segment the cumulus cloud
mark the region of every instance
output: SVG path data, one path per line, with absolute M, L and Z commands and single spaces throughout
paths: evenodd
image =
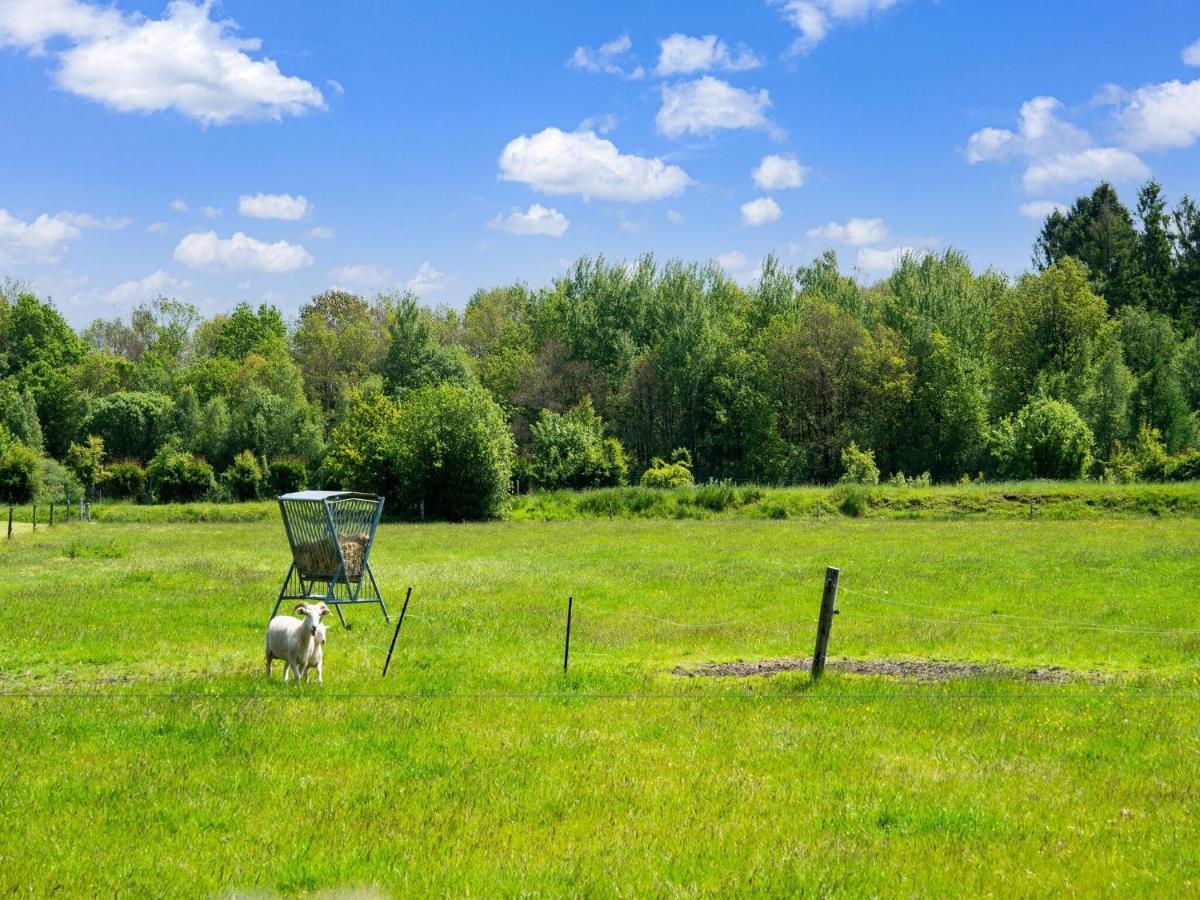
M 769 197 L 763 197 L 743 204 L 740 208 L 742 225 L 756 227 L 778 221 L 782 216 L 782 210 L 776 201 Z
M 336 267 L 330 271 L 330 275 L 339 283 L 357 286 L 372 287 L 381 285 L 388 280 L 391 275 L 391 270 L 385 267 L 371 264 L 352 264 Z
M 1018 118 L 1018 129 L 1014 132 L 1006 129 L 986 128 L 970 136 L 964 153 L 969 163 L 1004 162 L 1019 158 L 1027 161 L 1022 183 L 1027 192 L 1036 193 L 1053 186 L 1100 179 L 1119 180 L 1147 177 L 1149 170 L 1141 159 L 1128 150 L 1117 147 L 1096 147 L 1087 131 L 1060 119 L 1061 102 L 1052 97 L 1036 97 L 1022 105 Z
M 1022 183 L 1028 193 L 1037 193 L 1053 186 L 1104 180 L 1118 181 L 1142 179 L 1150 176 L 1150 170 L 1136 154 L 1117 148 L 1108 147 L 1087 149 L 1076 153 L 1065 153 L 1031 164 L 1024 173 Z
M 622 35 L 595 48 L 583 46 L 577 47 L 568 62 L 568 66 L 585 72 L 611 74 L 635 80 L 645 76 L 644 67 L 625 60 L 632 47 L 632 42 L 628 35 Z
M 211 205 L 203 207 L 201 211 L 205 217 L 211 220 L 220 217 L 222 210 Z
M 841 243 L 851 246 L 863 246 L 881 242 L 887 238 L 887 229 L 883 218 L 852 218 L 843 224 L 831 222 L 823 226 L 811 228 L 806 233 L 808 237 Z
M 5 209 L 0 209 L 0 263 L 53 263 L 59 260 L 71 244 L 81 236 L 79 227 L 59 217 L 42 214 L 29 223 L 13 216 Z
M 302 195 L 293 196 L 289 194 L 270 194 L 261 193 L 254 195 L 243 195 L 239 197 L 238 206 L 239 213 L 244 216 L 253 218 L 292 221 L 303 219 L 308 213 L 310 208 L 308 200 Z
M 731 251 L 718 256 L 715 261 L 719 267 L 728 272 L 745 269 L 749 263 L 747 256 L 742 251 Z
M 189 211 L 189 206 L 184 200 L 177 198 L 170 202 L 170 208 L 173 212 L 180 213 L 185 213 Z
M 1144 86 L 1130 93 L 1125 103 L 1117 113 L 1117 123 L 1124 145 L 1134 150 L 1163 150 L 1190 147 L 1200 136 L 1200 80 L 1185 83 L 1174 80 L 1164 83 Z
M 1200 39 L 1198 39 L 1183 50 L 1181 55 L 1184 63 L 1190 66 L 1200 66 Z
M 761 190 L 778 190 L 800 188 L 804 183 L 810 170 L 794 158 L 777 155 L 768 155 L 763 157 L 759 165 L 752 170 L 753 181 Z
M 160 234 L 165 232 L 168 227 L 166 222 L 152 222 L 145 227 L 148 233 L 155 234 Z
M 313 84 L 301 78 L 282 74 L 275 60 L 253 57 L 261 48 L 261 39 L 238 37 L 236 22 L 211 19 L 213 1 L 171 0 L 162 18 L 149 18 L 78 0 L 8 0 L 0 5 L 0 43 L 24 47 L 36 54 L 44 52 L 45 41 L 58 38 L 70 45 L 57 53 L 59 64 L 54 76 L 59 87 L 122 112 L 152 113 L 170 109 L 208 125 L 266 119 L 274 120 L 326 107 L 323 95 Z
M 177 279 L 162 270 L 157 271 L 140 279 L 129 280 L 118 285 L 107 292 L 103 298 L 116 303 L 125 303 L 138 301 L 159 296 L 165 293 L 185 290 L 190 287 L 190 281 Z
M 808 53 L 825 39 L 834 26 L 843 22 L 865 19 L 873 14 L 884 11 L 896 5 L 900 0 L 772 0 L 781 8 L 784 19 L 799 33 L 788 51 L 793 55 Z
M 865 271 L 872 272 L 888 272 L 895 268 L 906 256 L 919 260 L 928 255 L 929 251 L 907 246 L 899 246 L 887 249 L 879 248 L 863 248 L 858 251 L 857 258 L 857 267 Z
M 757 68 L 763 65 L 763 60 L 743 45 L 739 45 L 734 52 L 714 34 L 696 38 L 676 32 L 660 42 L 660 55 L 656 70 L 658 75 L 665 76 L 715 70 L 739 71 Z
M 227 239 L 220 239 L 215 231 L 190 233 L 179 242 L 174 252 L 175 260 L 193 268 L 204 268 L 229 270 L 250 269 L 276 274 L 289 272 L 312 265 L 313 258 L 304 247 L 282 240 L 270 243 L 250 237 L 240 231 Z
M 526 211 L 514 210 L 507 216 L 498 215 L 488 223 L 490 228 L 501 230 L 513 235 L 524 236 L 540 235 L 554 237 L 561 237 L 569 227 L 569 222 L 566 216 L 557 210 L 534 203 Z
M 666 209 L 666 216 L 669 221 L 674 224 L 679 224 L 686 220 L 683 213 L 673 209 Z
M 310 239 L 325 240 L 332 239 L 335 235 L 334 231 L 331 227 L 325 226 L 315 226 L 308 231 L 307 235 Z
M 585 198 L 635 202 L 654 200 L 679 194 L 692 182 L 681 167 L 666 164 L 661 159 L 622 154 L 614 144 L 591 131 L 567 132 L 551 127 L 530 136 L 523 135 L 509 142 L 502 152 L 499 162 L 501 180 L 526 183 L 536 191 L 548 194 L 577 194 Z
M 416 274 L 404 284 L 404 288 L 419 296 L 423 296 L 444 290 L 453 282 L 454 278 L 435 269 L 427 260 L 420 265 Z
M 677 138 L 687 134 L 703 136 L 724 129 L 764 129 L 778 137 L 783 133 L 765 116 L 765 111 L 771 104 L 768 91 L 764 89 L 754 92 L 740 89 L 712 76 L 704 76 L 699 79 L 662 87 L 662 104 L 656 118 L 657 131 L 669 137 Z
M 1018 211 L 1021 216 L 1039 221 L 1043 220 L 1053 212 L 1067 212 L 1068 207 L 1061 203 L 1053 201 L 1032 201 L 1019 204 Z

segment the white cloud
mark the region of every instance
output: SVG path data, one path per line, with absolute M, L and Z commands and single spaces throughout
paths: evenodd
M 243 216 L 261 219 L 274 219 L 288 221 L 296 221 L 304 218 L 311 211 L 307 198 L 302 195 L 293 196 L 289 194 L 270 194 L 260 193 L 255 195 L 241 195 L 238 201 L 238 211 Z
M 870 272 L 888 272 L 895 268 L 905 257 L 912 257 L 919 260 L 928 255 L 929 251 L 906 246 L 901 246 L 887 249 L 879 248 L 863 248 L 858 251 L 857 258 L 857 268 Z
M 749 261 L 746 255 L 740 251 L 731 251 L 718 256 L 715 261 L 720 268 L 724 269 L 727 273 L 744 269 L 748 266 Z
M 660 56 L 656 69 L 657 75 L 664 76 L 714 70 L 738 71 L 757 68 L 763 65 L 762 59 L 740 44 L 734 55 L 728 46 L 715 35 L 696 37 L 676 33 L 660 41 Z
M 831 222 L 823 226 L 810 229 L 806 232 L 807 237 L 842 243 L 851 246 L 863 246 L 882 242 L 887 236 L 887 229 L 883 218 L 864 219 L 855 217 L 842 224 Z
M 159 296 L 166 292 L 185 290 L 190 287 L 190 281 L 176 279 L 161 269 L 143 278 L 124 282 L 105 293 L 104 298 L 109 301 L 119 303 L 133 302 Z
M 664 163 L 661 159 L 622 154 L 612 142 L 589 131 L 569 133 L 552 127 L 530 136 L 523 135 L 511 141 L 503 150 L 499 162 L 501 180 L 526 183 L 535 190 L 549 194 L 578 194 L 585 198 L 637 202 L 653 200 L 680 194 L 692 181 L 680 167 Z
M 1086 131 L 1057 117 L 1062 105 L 1056 98 L 1035 97 L 1021 106 L 1017 132 L 1004 129 L 986 128 L 971 135 L 964 153 L 970 164 L 988 161 L 1003 162 L 1018 158 L 1028 160 L 1021 182 L 1028 193 L 1037 193 L 1057 185 L 1105 179 L 1120 180 L 1149 176 L 1149 170 L 1140 158 L 1127 150 L 1115 147 L 1096 147 Z
M 343 96 L 345 93 L 345 89 L 341 82 L 335 79 L 329 78 L 331 79 L 326 79 L 326 84 L 339 96 Z
M 782 132 L 766 118 L 765 110 L 772 105 L 766 88 L 755 92 L 739 89 L 711 76 L 704 76 L 699 79 L 662 87 L 662 105 L 656 117 L 657 130 L 666 136 L 676 138 L 687 134 L 706 135 L 721 129 L 765 129 L 778 136 Z
M 430 293 L 440 292 L 445 289 L 454 281 L 453 277 L 437 270 L 428 262 L 423 262 L 419 267 L 417 273 L 404 284 L 405 288 L 420 297 Z
M 1124 145 L 1134 150 L 1163 150 L 1190 147 L 1200 136 L 1200 80 L 1184 83 L 1176 80 L 1163 83 L 1144 86 L 1130 93 L 1126 102 L 1116 114 L 1118 128 Z
M 778 221 L 782 216 L 782 210 L 776 201 L 769 197 L 763 197 L 743 204 L 740 208 L 742 224 L 746 226 L 756 227 Z
M 1031 164 L 1023 175 L 1022 183 L 1028 193 L 1037 193 L 1054 186 L 1104 180 L 1121 181 L 1147 178 L 1151 170 L 1135 155 L 1125 150 L 1110 148 L 1093 148 L 1074 153 L 1065 153 Z
M 147 225 L 146 228 L 147 232 L 154 234 L 160 234 L 165 232 L 168 227 L 166 222 L 155 222 Z
M 792 44 L 789 52 L 794 55 L 808 53 L 826 38 L 831 29 L 838 23 L 865 18 L 875 13 L 884 11 L 897 4 L 900 0 L 771 0 L 782 7 L 784 19 L 800 33 Z
M 684 214 L 673 209 L 666 209 L 666 216 L 669 221 L 674 224 L 681 224 L 685 219 Z
M 561 237 L 569 227 L 569 222 L 566 216 L 557 210 L 534 203 L 524 212 L 516 209 L 507 216 L 498 215 L 488 223 L 490 228 L 501 230 L 513 235 L 525 236 L 540 235 L 555 237 Z
M 315 226 L 308 231 L 307 235 L 310 239 L 325 240 L 331 239 L 335 236 L 335 232 L 331 227 L 325 226 Z
M 645 73 L 643 67 L 623 60 L 632 48 L 632 42 L 628 35 L 622 35 L 595 48 L 581 46 L 577 47 L 568 62 L 569 67 L 592 73 L 607 73 L 635 80 L 644 77 Z
M 71 244 L 81 236 L 80 228 L 58 217 L 42 214 L 29 223 L 12 216 L 6 209 L 0 209 L 0 263 L 32 262 L 37 263 L 53 263 L 59 260 Z
M 391 275 L 391 270 L 383 266 L 368 264 L 350 264 L 331 269 L 330 274 L 337 282 L 357 286 L 373 287 L 381 285 L 388 280 Z
M 1055 97 L 1038 96 L 1021 105 L 1016 133 L 1005 129 L 985 128 L 970 136 L 965 153 L 968 162 L 972 164 L 987 161 L 1005 161 L 1017 156 L 1038 157 L 1084 149 L 1092 145 L 1091 137 L 1082 129 L 1058 118 L 1057 113 L 1063 106 Z
M 189 211 L 189 206 L 185 201 L 179 198 L 173 199 L 170 204 L 170 208 L 173 212 L 180 213 L 185 213 Z
M 65 211 L 57 214 L 55 218 L 81 229 L 118 230 L 122 230 L 132 223 L 132 219 L 125 217 L 97 217 L 87 213 Z
M 236 22 L 210 19 L 213 1 L 171 0 L 162 19 L 148 18 L 77 0 L 8 0 L 0 6 L 0 43 L 20 45 L 40 54 L 47 39 L 62 38 L 71 45 L 57 53 L 60 64 L 54 77 L 61 88 L 123 112 L 151 113 L 171 109 L 207 125 L 262 119 L 277 120 L 327 106 L 321 92 L 307 80 L 282 74 L 276 62 L 268 58 L 254 59 L 250 54 L 261 50 L 261 40 L 236 36 Z
M 1184 49 L 1181 54 L 1182 60 L 1186 65 L 1193 66 L 1200 66 L 1200 40 L 1197 40 Z
M 798 188 L 802 187 L 810 170 L 794 158 L 777 155 L 768 155 L 763 157 L 759 165 L 752 170 L 753 181 L 761 190 L 778 190 Z
M 213 206 L 205 206 L 201 210 L 205 217 L 211 220 L 217 218 L 221 215 L 222 210 Z
M 228 269 L 253 269 L 270 273 L 285 273 L 312 265 L 313 258 L 304 247 L 281 240 L 272 244 L 248 236 L 239 231 L 227 239 L 220 239 L 215 231 L 190 233 L 179 242 L 174 252 L 174 259 L 193 268 Z
M 1061 203 L 1053 201 L 1032 201 L 1019 204 L 1018 211 L 1021 216 L 1039 221 L 1043 220 L 1053 212 L 1067 212 L 1068 207 Z

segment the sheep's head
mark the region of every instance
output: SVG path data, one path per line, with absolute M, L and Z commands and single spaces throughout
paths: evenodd
M 295 612 L 303 617 L 303 626 L 309 634 L 317 638 L 317 643 L 324 643 L 325 635 L 325 629 L 319 620 L 330 613 L 326 603 L 322 602 L 317 604 L 309 604 L 301 603 L 296 606 Z

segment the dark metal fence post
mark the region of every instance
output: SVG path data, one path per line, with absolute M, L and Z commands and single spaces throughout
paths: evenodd
M 13 531 L 13 506 L 10 504 L 8 508 L 7 540 L 11 540 Z
M 563 669 L 565 674 L 568 670 L 569 662 L 569 654 L 573 606 L 573 596 L 569 596 L 568 601 L 568 609 L 566 623 Z
M 823 675 L 833 619 L 836 612 L 836 602 L 840 569 L 833 567 L 827 567 L 816 638 L 816 642 L 811 669 L 812 678 L 816 680 Z
M 54 527 L 54 503 L 52 500 L 50 504 L 49 521 L 49 527 Z
M 389 667 L 392 656 L 405 615 L 413 587 L 409 586 L 405 598 L 400 615 L 398 618 L 381 677 L 385 677 Z

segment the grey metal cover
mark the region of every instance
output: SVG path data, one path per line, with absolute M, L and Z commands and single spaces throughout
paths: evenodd
M 377 495 L 365 493 L 342 491 L 305 490 L 277 496 L 277 500 L 317 501 L 330 499 L 349 498 L 356 498 L 376 500 L 382 500 Z

